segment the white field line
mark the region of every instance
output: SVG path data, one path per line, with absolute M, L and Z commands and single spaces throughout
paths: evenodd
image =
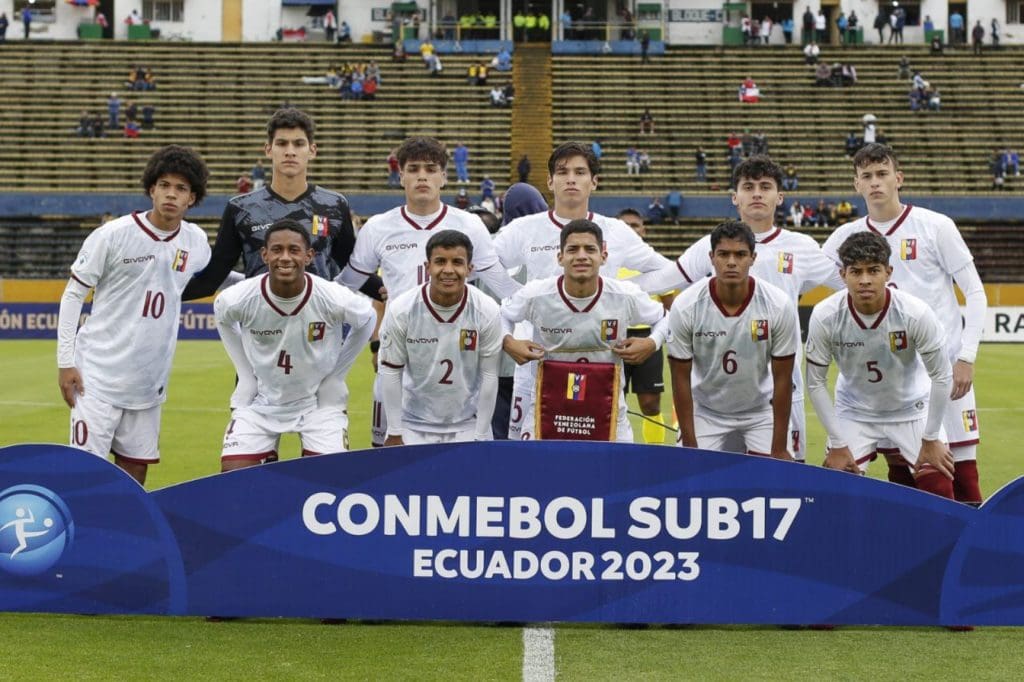
M 522 676 L 523 682 L 553 682 L 555 678 L 554 651 L 554 632 L 552 628 L 546 627 L 524 627 L 523 632 L 523 653 Z

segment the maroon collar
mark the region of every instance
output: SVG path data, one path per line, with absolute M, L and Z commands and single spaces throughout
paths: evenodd
M 900 227 L 909 215 L 913 205 L 908 204 L 892 226 L 882 236 L 890 236 Z M 874 225 L 869 216 L 866 220 L 867 227 L 875 233 L 882 234 L 880 230 Z
M 755 240 L 757 244 L 765 244 L 769 243 L 777 238 L 782 232 L 782 228 L 776 227 L 773 231 L 770 231 L 764 239 L 760 240 Z
M 401 215 L 414 229 L 430 231 L 445 219 L 448 211 L 448 207 L 446 204 L 442 204 L 442 208 L 440 213 L 436 219 L 424 227 L 419 225 L 416 221 L 412 219 L 406 211 L 405 205 L 401 207 L 400 210 Z
M 269 287 L 269 274 L 264 274 L 260 282 L 261 294 L 270 307 L 280 315 L 284 317 L 297 315 L 307 303 L 312 293 L 313 283 L 313 279 L 308 273 L 304 273 L 306 280 L 306 287 L 302 299 L 292 312 L 288 313 L 279 308 L 273 301 L 270 296 Z
M 165 237 L 161 237 L 143 223 L 139 216 L 139 212 L 133 211 L 131 215 L 138 227 L 152 239 L 155 241 L 159 241 L 168 242 L 175 238 L 180 232 L 180 227 Z
M 564 228 L 567 223 L 562 223 L 557 220 L 554 213 L 553 209 L 549 209 L 548 216 L 551 222 L 559 229 Z M 588 211 L 587 220 L 593 221 L 594 214 L 592 211 Z
M 427 308 L 435 319 L 439 322 L 444 323 L 452 323 L 457 319 L 466 307 L 468 300 L 468 285 L 465 287 L 462 299 L 457 308 L 448 320 L 444 319 L 436 308 L 434 303 L 431 300 L 428 293 L 429 282 L 421 286 L 421 296 Z
M 717 294 L 716 287 L 717 276 L 710 278 L 708 285 L 711 298 L 724 317 L 739 317 L 746 309 L 753 298 L 756 287 L 756 280 L 752 277 L 748 277 L 748 292 L 746 297 L 735 313 L 728 313 L 725 309 Z
M 578 313 L 585 313 L 590 311 L 597 303 L 603 291 L 603 277 L 598 277 L 597 291 L 588 305 L 582 310 L 577 308 L 566 293 L 564 289 L 564 275 L 558 277 L 557 284 L 558 292 L 566 306 L 573 312 Z
M 857 311 L 853 304 L 852 297 L 848 292 L 847 299 L 847 305 L 854 320 L 861 329 L 869 329 L 874 330 L 883 322 L 891 303 L 891 293 L 888 287 L 885 290 L 885 302 L 880 312 L 875 320 L 869 328 Z

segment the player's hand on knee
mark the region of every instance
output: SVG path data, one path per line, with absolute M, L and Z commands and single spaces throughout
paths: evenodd
M 64 400 L 69 407 L 74 407 L 78 396 L 84 394 L 84 382 L 77 368 L 72 367 L 70 368 L 59 368 L 58 383 L 60 389 Z
M 774 459 L 791 462 L 794 462 L 795 460 L 789 452 L 784 448 L 780 450 L 773 450 L 770 456 Z
M 927 469 L 931 468 L 952 480 L 954 476 L 954 462 L 951 452 L 945 443 L 940 440 L 923 440 L 922 444 L 914 470 L 915 474 L 925 473 Z
M 613 347 L 612 351 L 628 364 L 640 364 L 647 360 L 655 351 L 657 347 L 654 341 L 649 338 L 641 338 L 636 337 L 629 338 Z
M 384 447 L 399 446 L 404 445 L 404 438 L 400 435 L 390 435 L 390 434 L 386 436 L 384 443 Z
M 829 448 L 823 465 L 826 468 L 860 474 L 860 469 L 849 448 L 844 446 L 840 448 Z
M 953 377 L 951 395 L 951 400 L 956 400 L 965 396 L 971 388 L 973 383 L 974 369 L 973 364 L 962 360 L 957 360 L 953 366 Z

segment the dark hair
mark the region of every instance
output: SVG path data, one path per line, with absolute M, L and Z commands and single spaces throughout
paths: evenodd
M 631 207 L 620 210 L 616 217 L 620 219 L 627 215 L 631 215 L 641 219 L 643 222 L 644 216 L 636 209 Z
M 755 251 L 756 243 L 755 237 L 751 228 L 745 222 L 737 220 L 731 220 L 719 224 L 712 231 L 710 236 L 711 242 L 711 250 L 714 251 L 722 240 L 727 239 L 745 242 L 752 254 Z
M 501 219 L 488 209 L 480 205 L 472 205 L 465 210 L 471 214 L 478 216 L 490 234 L 496 234 L 499 230 L 501 226 Z
M 471 263 L 473 255 L 473 245 L 471 240 L 465 233 L 451 229 L 444 229 L 432 235 L 428 240 L 425 247 L 426 259 L 429 261 L 435 248 L 441 248 L 452 249 L 460 247 L 465 248 L 467 255 L 467 261 Z
M 206 195 L 209 176 L 208 168 L 199 154 L 190 148 L 177 145 L 168 145 L 155 152 L 148 161 L 142 176 L 142 185 L 148 195 L 161 176 L 168 174 L 175 174 L 184 177 L 190 186 L 190 191 L 196 195 L 194 205 L 199 204 Z
M 575 156 L 581 156 L 585 158 L 589 169 L 592 176 L 597 176 L 600 172 L 600 163 L 594 153 L 591 145 L 580 142 L 567 142 L 558 146 L 551 154 L 548 161 L 548 166 L 549 174 L 554 176 L 558 162 L 563 161 Z
M 562 229 L 560 235 L 560 251 L 564 250 L 568 237 L 573 234 L 591 234 L 595 236 L 599 246 L 604 243 L 602 228 L 594 222 L 586 219 L 577 219 L 569 222 Z
M 273 114 L 266 126 L 268 142 L 272 142 L 275 134 L 278 129 L 286 129 L 299 128 L 303 130 L 307 138 L 309 144 L 314 144 L 315 125 L 311 117 L 298 109 L 289 107 L 280 109 Z
M 870 143 L 861 147 L 855 154 L 853 158 L 853 164 L 855 169 L 876 163 L 883 163 L 888 160 L 895 170 L 899 170 L 899 160 L 894 150 L 887 145 L 879 143 Z
M 264 244 L 269 243 L 271 235 L 279 232 L 288 231 L 296 233 L 300 235 L 307 249 L 313 248 L 309 232 L 298 222 L 292 219 L 282 219 L 272 224 L 264 233 Z
M 888 266 L 890 262 L 891 249 L 885 238 L 878 234 L 870 231 L 861 231 L 853 234 L 845 240 L 838 250 L 838 255 L 843 268 L 859 263 L 866 263 L 873 264 L 878 263 Z
M 446 146 L 436 138 L 420 136 L 406 139 L 399 148 L 396 155 L 400 168 L 404 167 L 408 161 L 425 161 L 435 163 L 445 170 L 448 160 Z
M 741 179 L 759 180 L 763 178 L 770 178 L 775 182 L 777 190 L 781 191 L 783 184 L 784 172 L 781 166 L 765 155 L 754 155 L 745 160 L 736 167 L 733 173 L 733 187 L 738 187 Z

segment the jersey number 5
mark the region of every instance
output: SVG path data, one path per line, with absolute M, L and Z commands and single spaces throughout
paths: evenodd
M 880 369 L 877 366 L 879 361 L 867 361 L 866 366 L 868 371 L 871 376 L 868 380 L 869 383 L 878 383 L 882 381 L 884 377 Z

